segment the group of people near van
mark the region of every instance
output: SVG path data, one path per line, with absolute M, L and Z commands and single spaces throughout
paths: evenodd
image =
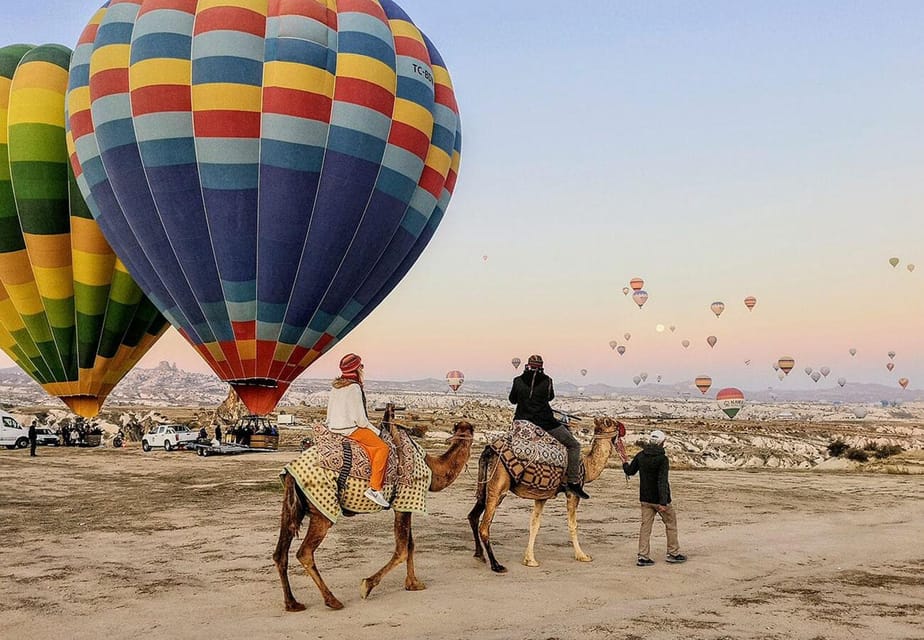
M 368 499 L 385 508 L 391 506 L 382 492 L 389 448 L 379 436 L 380 430 L 369 420 L 364 389 L 364 366 L 359 355 L 351 353 L 344 356 L 339 363 L 340 376 L 333 381 L 328 403 L 326 423 L 328 429 L 354 441 L 364 449 L 369 457 L 371 466 L 369 485 L 364 494 Z M 641 451 L 630 461 L 624 461 L 623 469 L 627 477 L 640 474 L 641 523 L 636 565 L 643 567 L 655 564 L 650 555 L 650 536 L 655 516 L 659 516 L 664 524 L 667 538 L 667 563 L 682 563 L 687 559 L 680 551 L 676 513 L 672 505 L 669 481 L 669 463 L 663 446 L 668 436 L 657 429 L 649 434 Z M 550 403 L 554 398 L 553 381 L 545 372 L 542 356 L 532 355 L 528 359 L 524 372 L 513 380 L 509 401 L 516 406 L 514 420 L 527 420 L 540 427 L 565 446 L 567 453 L 564 490 L 583 499 L 590 499 L 581 483 L 581 446 L 568 428 L 556 419 Z

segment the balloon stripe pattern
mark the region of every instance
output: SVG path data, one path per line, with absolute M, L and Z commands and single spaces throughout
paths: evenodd
M 0 50 L 0 233 L 0 347 L 50 394 L 61 397 L 72 410 L 86 417 L 95 416 L 108 393 L 166 329 L 166 321 L 143 294 L 109 246 L 80 194 L 68 161 L 65 122 L 65 97 L 72 51 L 60 45 L 25 46 L 13 44 Z
M 112 0 L 91 19 L 75 49 L 68 100 L 71 163 L 94 218 L 144 290 L 221 378 L 230 382 L 253 413 L 269 413 L 294 378 L 359 324 L 393 289 L 417 260 L 440 224 L 454 189 L 461 156 L 460 118 L 450 76 L 438 51 L 401 8 L 389 0 Z

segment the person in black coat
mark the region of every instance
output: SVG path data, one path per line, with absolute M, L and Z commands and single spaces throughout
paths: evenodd
M 686 561 L 686 556 L 680 554 L 676 514 L 671 504 L 671 495 L 669 481 L 669 463 L 664 447 L 667 436 L 661 430 L 651 431 L 645 446 L 631 461 L 623 463 L 623 469 L 627 477 L 640 473 L 640 491 L 641 521 L 637 562 L 637 566 L 649 566 L 655 563 L 649 558 L 650 546 L 650 536 L 655 514 L 659 515 L 664 523 L 667 540 L 667 554 L 666 561 L 670 563 L 680 563 Z
M 589 496 L 585 493 L 581 485 L 580 471 L 581 465 L 581 447 L 568 428 L 555 418 L 549 402 L 554 398 L 553 380 L 544 373 L 542 356 L 530 355 L 523 374 L 515 378 L 509 396 L 509 401 L 517 406 L 513 420 L 526 420 L 538 426 L 564 445 L 567 450 L 566 491 L 586 500 Z
M 34 420 L 30 425 L 28 432 L 28 436 L 30 444 L 30 456 L 35 457 L 36 455 L 37 437 L 36 424 Z
M 220 425 L 216 425 L 215 430 L 215 438 L 219 443 L 220 445 L 222 442 L 222 433 Z

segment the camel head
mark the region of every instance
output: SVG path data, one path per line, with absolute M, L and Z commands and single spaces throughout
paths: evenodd
M 455 424 L 453 428 L 452 434 L 449 440 L 470 440 L 473 438 L 474 430 L 474 426 L 470 423 L 463 420 Z
M 625 425 L 621 422 L 608 417 L 594 417 L 594 440 L 603 439 L 609 437 L 615 446 L 619 438 L 625 436 L 626 432 Z

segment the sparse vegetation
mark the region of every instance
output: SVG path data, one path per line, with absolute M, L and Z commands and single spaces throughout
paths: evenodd
M 867 462 L 869 459 L 869 455 L 867 451 L 863 449 L 853 448 L 849 448 L 844 455 L 848 459 L 860 462 Z
M 849 448 L 847 444 L 840 440 L 836 440 L 828 444 L 827 447 L 829 454 L 833 457 L 839 457 L 843 455 Z
M 876 450 L 874 454 L 877 459 L 884 459 L 903 452 L 904 448 L 899 445 L 881 445 Z

